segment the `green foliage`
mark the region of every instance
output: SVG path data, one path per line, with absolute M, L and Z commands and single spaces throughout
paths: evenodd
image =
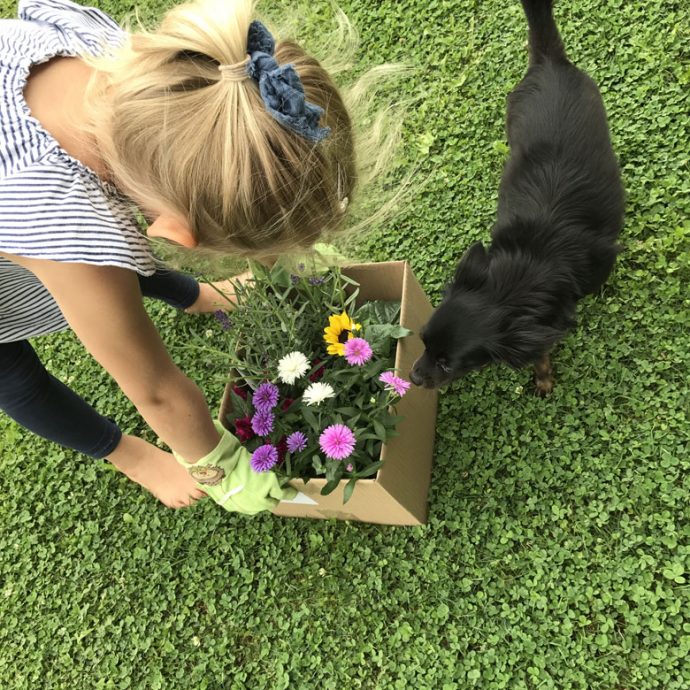
M 227 515 L 208 502 L 178 513 L 164 509 L 116 472 L 30 436 L 0 416 L 0 685 L 3 689 L 324 690 L 529 690 L 686 690 L 690 685 L 690 438 L 688 378 L 690 199 L 689 153 L 690 72 L 687 0 L 561 0 L 555 7 L 569 55 L 601 85 L 628 194 L 627 217 L 617 269 L 600 296 L 582 302 L 578 326 L 555 351 L 556 389 L 547 401 L 530 395 L 530 372 L 494 368 L 470 375 L 441 396 L 428 527 L 404 529 L 355 524 Z M 341 5 L 362 32 L 364 65 L 404 59 L 418 68 L 402 90 L 419 100 L 407 116 L 402 156 L 426 181 L 391 226 L 358 239 L 353 251 L 368 260 L 409 259 L 432 299 L 437 299 L 461 252 L 473 241 L 488 238 L 505 151 L 504 98 L 526 66 L 524 18 L 517 0 L 342 0 Z M 145 425 L 70 334 L 38 340 L 38 350 L 51 369 L 129 430 L 146 435 Z M 207 376 L 207 361 L 184 348 L 192 336 L 214 323 L 151 304 L 151 314 L 180 366 L 203 386 L 210 402 L 219 401 L 223 383 Z M 302 14 L 307 39 L 326 19 L 328 4 L 318 1 Z M 97 4 L 119 16 L 130 11 L 132 4 L 110 0 Z M 163 3 L 141 6 L 145 17 L 154 16 Z

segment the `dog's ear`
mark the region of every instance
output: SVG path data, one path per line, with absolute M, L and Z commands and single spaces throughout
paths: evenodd
M 458 265 L 456 269 L 453 281 L 453 287 L 464 287 L 471 290 L 479 289 L 487 279 L 489 263 L 489 258 L 483 245 L 481 242 L 476 242 L 467 250 Z

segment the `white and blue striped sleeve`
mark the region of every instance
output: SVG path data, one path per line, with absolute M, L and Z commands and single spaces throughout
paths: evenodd
M 105 45 L 117 46 L 125 39 L 126 33 L 113 19 L 104 12 L 94 7 L 83 6 L 67 0 L 19 0 L 18 9 L 18 15 L 19 19 L 49 24 L 63 33 L 68 32 L 75 38 L 91 53 L 95 55 L 102 54 Z
M 60 165 L 59 158 L 50 165 L 35 163 L 0 180 L 0 251 L 13 255 L 58 261 L 120 267 L 132 270 L 142 275 L 151 275 L 155 270 L 154 259 L 147 240 L 140 231 L 130 207 L 119 198 L 107 194 L 97 182 L 75 172 L 67 163 Z

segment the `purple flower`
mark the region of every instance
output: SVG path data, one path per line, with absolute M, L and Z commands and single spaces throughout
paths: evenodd
M 292 285 L 296 285 L 298 283 L 300 279 L 298 275 L 292 274 L 290 276 L 290 280 Z
M 324 283 L 325 279 L 324 277 L 309 277 L 308 282 L 313 286 L 315 286 L 320 285 Z
M 216 310 L 213 314 L 216 319 L 220 324 L 223 330 L 229 330 L 232 326 L 232 322 L 224 311 L 220 310 Z
M 407 381 L 397 376 L 393 372 L 387 371 L 389 372 L 384 372 L 379 376 L 379 380 L 383 382 L 388 388 L 388 389 L 393 391 L 400 397 L 404 396 L 411 384 Z
M 351 455 L 355 446 L 355 437 L 353 432 L 347 426 L 340 424 L 335 424 L 326 428 L 319 438 L 319 442 L 321 449 L 329 459 L 343 460 Z
M 269 444 L 265 444 L 256 449 L 253 453 L 250 462 L 251 468 L 256 472 L 267 472 L 278 463 L 278 451 L 275 446 Z
M 258 436 L 265 437 L 269 435 L 273 429 L 274 421 L 274 414 L 269 410 L 259 410 L 252 416 L 251 423 L 252 429 Z
M 361 366 L 370 360 L 373 354 L 372 348 L 366 340 L 362 338 L 357 337 L 347 340 L 344 344 L 344 355 L 347 362 L 352 366 Z
M 305 263 L 301 262 L 297 265 L 297 267 L 300 272 L 304 272 L 305 268 L 306 268 Z
M 267 412 L 271 410 L 277 405 L 279 396 L 279 390 L 274 384 L 266 382 L 261 384 L 254 393 L 252 398 L 252 402 L 257 411 L 263 412 Z
M 287 437 L 287 448 L 290 453 L 295 453 L 300 452 L 306 448 L 307 442 L 307 437 L 302 432 L 298 431 L 294 432 Z
M 354 468 L 353 463 L 352 465 L 351 463 L 346 466 L 346 471 L 348 472 L 352 472 Z

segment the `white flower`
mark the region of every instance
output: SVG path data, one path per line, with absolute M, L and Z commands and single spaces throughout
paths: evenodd
M 292 384 L 298 379 L 302 377 L 309 370 L 309 362 L 302 352 L 295 351 L 283 357 L 278 364 L 278 377 L 283 383 Z
M 304 391 L 303 398 L 308 405 L 317 405 L 329 398 L 334 397 L 335 392 L 331 385 L 325 383 L 317 382 L 312 384 Z

